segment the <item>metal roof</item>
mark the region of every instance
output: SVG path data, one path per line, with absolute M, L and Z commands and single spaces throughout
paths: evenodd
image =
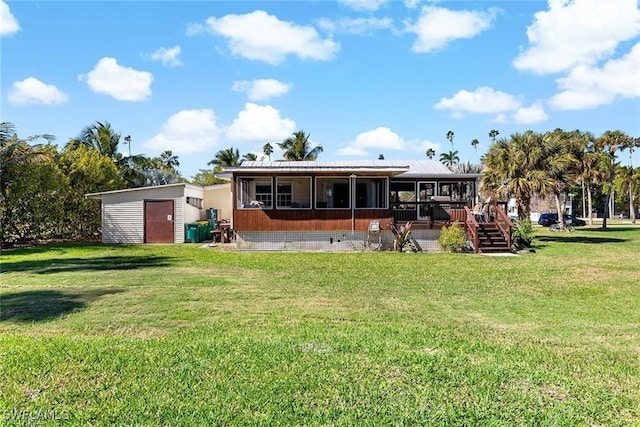
M 131 192 L 146 190 L 160 190 L 173 187 L 181 187 L 198 189 L 202 189 L 203 187 L 187 183 L 174 183 L 176 184 L 171 184 L 154 186 L 150 186 L 131 188 L 116 190 L 92 193 L 85 194 L 85 198 L 98 199 L 104 195 Z
M 379 172 L 387 172 L 398 177 L 410 178 L 423 177 L 452 177 L 469 176 L 469 174 L 455 174 L 440 162 L 426 159 L 428 160 L 393 161 L 389 160 L 339 161 L 329 161 L 325 162 L 311 161 L 246 161 L 237 167 L 229 167 L 224 169 L 225 172 L 256 172 L 267 173 L 278 172 L 282 173 L 311 172 L 344 172 L 348 173 Z
M 400 161 L 371 160 L 373 161 L 334 161 L 328 162 L 306 161 L 244 161 L 240 166 L 224 168 L 224 172 L 257 172 L 270 173 L 274 172 L 287 173 L 312 172 L 332 172 L 355 173 L 378 173 L 382 172 L 394 175 L 405 172 L 409 170 L 408 162 Z

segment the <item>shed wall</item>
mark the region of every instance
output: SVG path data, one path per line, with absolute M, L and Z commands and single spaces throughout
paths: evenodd
M 199 220 L 203 214 L 201 210 L 189 205 L 187 210 L 185 191 L 192 197 L 203 197 L 202 190 L 198 188 L 174 186 L 166 188 L 160 187 L 102 195 L 102 243 L 133 244 L 144 243 L 144 200 L 174 200 L 174 243 L 183 243 L 185 239 L 184 230 L 185 219 Z

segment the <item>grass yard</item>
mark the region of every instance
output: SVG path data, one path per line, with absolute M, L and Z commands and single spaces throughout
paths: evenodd
M 567 234 L 538 229 L 534 252 L 516 257 L 491 257 L 469 254 L 335 253 L 240 253 L 191 245 L 110 246 L 106 245 L 58 245 L 3 252 L 0 288 L 0 425 L 19 425 L 353 425 L 640 425 L 640 226 L 615 225 L 606 231 L 586 228 Z

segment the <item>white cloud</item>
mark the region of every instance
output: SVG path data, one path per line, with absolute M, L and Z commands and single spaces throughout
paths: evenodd
M 285 139 L 294 132 L 296 124 L 292 119 L 281 118 L 280 111 L 269 105 L 262 106 L 252 103 L 246 103 L 244 109 L 238 113 L 238 115 L 231 125 L 224 129 L 226 138 L 232 141 L 260 142 L 264 143 L 275 140 L 278 141 Z
M 24 80 L 14 82 L 11 90 L 8 95 L 8 103 L 19 105 L 36 104 L 40 104 L 51 105 L 60 104 L 68 101 L 68 96 L 53 85 L 46 84 L 39 80 L 33 77 L 29 77 Z
M 162 47 L 155 51 L 151 56 L 152 60 L 161 61 L 163 65 L 170 66 L 174 67 L 183 65 L 179 58 L 181 52 L 181 48 L 178 44 L 175 47 L 169 48 Z
M 343 33 L 352 34 L 371 35 L 375 31 L 388 29 L 393 30 L 393 22 L 391 18 L 380 18 L 370 17 L 368 18 L 343 18 L 335 20 L 331 20 L 325 18 L 318 20 L 318 26 L 328 33 Z
M 519 98 L 513 95 L 484 86 L 478 88 L 473 92 L 462 90 L 458 91 L 452 98 L 442 98 L 435 106 L 436 109 L 445 110 L 450 110 L 454 116 L 458 118 L 462 117 L 463 113 L 482 113 L 491 114 L 514 111 L 521 107 L 521 102 Z
M 582 65 L 575 68 L 565 77 L 556 80 L 561 91 L 549 100 L 550 105 L 556 109 L 567 110 L 575 110 L 593 108 L 598 106 L 612 103 L 616 98 L 622 97 L 635 98 L 640 97 L 640 43 L 637 43 L 630 52 L 618 59 L 609 60 L 601 67 Z
M 120 101 L 141 101 L 145 100 L 151 96 L 151 84 L 154 78 L 150 72 L 138 71 L 132 68 L 119 66 L 115 58 L 103 57 L 96 65 L 86 76 L 87 83 L 92 90 L 97 93 L 107 94 Z M 83 79 L 84 75 L 79 77 Z
M 405 144 L 398 134 L 397 134 L 386 127 L 378 127 L 378 128 L 359 134 L 354 140 L 338 151 L 338 155 L 357 156 L 366 156 L 369 150 L 375 149 L 396 150 L 400 150 L 404 149 Z
M 249 100 L 254 101 L 263 101 L 268 99 L 286 94 L 291 89 L 292 85 L 290 84 L 284 83 L 274 79 L 258 79 L 251 81 L 237 81 L 233 83 L 232 90 L 238 92 L 242 92 L 246 93 Z
M 0 36 L 7 36 L 12 35 L 16 33 L 21 29 L 17 20 L 11 12 L 9 7 L 4 1 L 0 1 Z
M 375 11 L 387 2 L 387 0 L 339 0 L 339 2 L 354 10 L 359 11 Z
M 144 143 L 144 147 L 154 152 L 161 152 L 165 150 L 171 150 L 176 154 L 185 154 L 205 152 L 211 152 L 218 143 L 220 138 L 220 129 L 217 124 L 214 111 L 210 109 L 195 110 L 183 110 L 171 116 L 162 126 L 158 134 Z
M 513 122 L 520 124 L 532 124 L 541 122 L 547 120 L 548 116 L 545 112 L 543 106 L 539 103 L 535 103 L 528 107 L 520 107 L 512 116 Z
M 414 9 L 417 8 L 420 3 L 421 0 L 404 0 L 404 4 L 406 8 L 410 9 Z
M 640 9 L 637 0 L 549 0 L 549 10 L 535 13 L 533 24 L 526 29 L 530 45 L 512 62 L 516 68 L 542 74 L 548 74 L 566 71 L 578 65 L 591 65 L 612 55 L 620 42 L 631 39 L 640 33 Z
M 421 16 L 414 25 L 408 25 L 407 31 L 417 34 L 418 38 L 413 45 L 412 50 L 416 52 L 430 52 L 443 49 L 452 41 L 457 39 L 472 38 L 492 27 L 494 21 L 496 17 L 497 9 L 491 9 L 487 12 L 477 11 L 459 11 L 433 6 L 425 6 L 422 10 Z
M 371 34 L 375 31 L 389 29 L 393 29 L 393 22 L 391 18 L 380 18 L 371 17 L 367 18 L 343 18 L 336 20 L 322 19 L 318 21 L 318 26 L 324 30 L 331 33 L 365 34 Z
M 440 149 L 440 145 L 429 141 L 410 140 L 408 141 L 404 139 L 387 127 L 378 127 L 378 128 L 358 134 L 355 139 L 342 148 L 337 151 L 337 154 L 342 156 L 365 157 L 382 153 L 387 154 L 391 151 L 414 152 L 423 157 L 428 148 Z
M 207 29 L 212 33 L 221 35 L 228 39 L 230 49 L 233 54 L 247 59 L 261 61 L 274 65 L 282 63 L 288 55 L 295 55 L 303 59 L 326 61 L 333 59 L 340 48 L 339 44 L 329 39 L 322 39 L 313 27 L 297 25 L 293 23 L 283 21 L 263 11 L 259 10 L 243 15 L 227 15 L 221 18 L 209 17 L 206 22 Z M 188 32 L 193 33 L 199 31 L 197 27 L 191 26 Z

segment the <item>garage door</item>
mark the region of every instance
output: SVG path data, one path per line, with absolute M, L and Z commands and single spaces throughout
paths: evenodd
M 145 243 L 172 243 L 175 241 L 174 236 L 174 201 L 170 200 L 163 201 L 153 200 L 147 200 L 145 203 Z

